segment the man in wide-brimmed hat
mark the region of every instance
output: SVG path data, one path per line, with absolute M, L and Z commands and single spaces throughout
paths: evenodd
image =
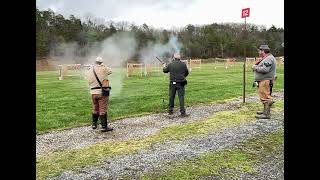
M 103 93 L 103 89 L 102 87 L 110 88 L 108 84 L 108 77 L 112 72 L 110 68 L 104 65 L 103 64 L 103 60 L 101 57 L 97 57 L 95 61 L 95 65 L 88 71 L 87 76 L 87 80 L 89 84 L 90 88 L 90 93 L 92 96 L 92 128 L 95 129 L 97 128 L 97 122 L 100 118 L 102 127 L 101 132 L 111 131 L 114 129 L 109 127 L 108 128 L 107 117 L 108 113 L 107 112 L 108 109 L 109 93 Z
M 259 83 L 258 84 L 258 92 L 260 99 L 264 106 L 264 110 L 262 111 L 258 111 L 256 117 L 255 115 L 256 118 L 265 119 L 270 119 L 270 108 L 273 103 L 271 94 L 271 90 L 273 85 L 273 81 L 275 77 L 276 73 L 276 60 L 274 56 L 270 53 L 270 48 L 266 45 L 261 45 L 259 48 L 259 56 L 263 59 L 252 66 L 254 73 L 255 82 Z

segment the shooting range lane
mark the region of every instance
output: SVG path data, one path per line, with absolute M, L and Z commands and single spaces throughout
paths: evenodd
M 65 171 L 60 175 L 49 179 L 121 179 L 124 177 L 129 177 L 135 179 L 141 179 L 141 175 L 150 172 L 159 172 L 161 168 L 168 166 L 173 163 L 179 161 L 184 161 L 190 159 L 194 159 L 207 152 L 216 152 L 228 148 L 236 147 L 245 140 L 258 137 L 259 136 L 275 133 L 283 130 L 284 121 L 283 110 L 282 112 L 275 114 L 276 118 L 268 119 L 260 119 L 241 126 L 230 128 L 204 136 L 192 137 L 180 142 L 175 142 L 171 141 L 161 144 L 154 145 L 150 148 L 140 150 L 136 153 L 125 155 L 121 155 L 109 158 L 103 161 L 102 165 L 94 166 L 87 166 L 74 171 Z M 260 163 L 255 164 L 252 168 L 256 170 L 255 174 L 249 173 L 239 174 L 240 177 L 255 179 L 271 179 L 282 179 L 284 174 L 283 163 L 283 151 L 281 149 L 275 152 L 277 153 L 267 157 Z
M 191 115 L 187 118 L 182 118 L 178 117 L 179 111 L 174 112 L 173 118 L 168 117 L 166 113 L 160 113 L 137 117 L 121 119 L 109 124 L 116 130 L 106 133 L 101 133 L 99 129 L 100 127 L 96 130 L 92 130 L 91 126 L 86 126 L 69 129 L 42 134 L 36 136 L 36 155 L 42 155 L 52 151 L 76 149 L 86 147 L 86 146 L 102 142 L 113 141 L 117 142 L 127 140 L 147 137 L 158 132 L 161 128 L 175 124 L 180 124 L 199 120 L 208 118 L 216 112 L 236 109 L 236 106 L 242 103 L 241 97 L 237 98 L 237 99 L 227 103 L 210 105 L 202 105 L 187 107 L 186 110 Z M 283 92 L 274 92 L 275 100 L 283 99 Z M 258 102 L 259 100 L 257 96 L 251 96 L 246 98 L 248 102 Z

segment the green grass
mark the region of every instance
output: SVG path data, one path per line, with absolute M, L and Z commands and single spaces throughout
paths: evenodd
M 85 125 L 91 123 L 91 100 L 86 81 L 77 77 L 68 77 L 61 81 L 58 80 L 59 71 L 50 71 L 48 72 L 37 72 L 36 78 L 36 129 L 37 133 L 41 133 L 52 130 L 68 128 Z M 155 74 L 154 76 L 141 77 L 137 75 L 127 78 L 123 69 L 113 69 L 114 73 L 110 77 L 110 83 L 112 87 L 109 109 L 109 118 L 113 121 L 120 118 L 145 114 L 165 111 L 168 101 L 168 74 L 161 73 L 160 75 Z M 188 78 L 188 84 L 186 88 L 185 102 L 186 106 L 202 103 L 209 103 L 242 96 L 243 86 L 242 64 L 240 63 L 233 68 L 225 69 L 222 66 L 215 69 L 213 64 L 202 64 L 202 70 L 194 69 Z M 246 74 L 246 94 L 255 93 L 256 89 L 252 87 L 253 74 L 249 68 Z M 283 65 L 277 69 L 278 79 L 274 87 L 274 91 L 283 90 Z M 178 99 L 176 96 L 175 107 L 178 107 Z
M 207 119 L 180 125 L 174 125 L 161 129 L 158 133 L 143 139 L 126 141 L 102 143 L 89 146 L 82 149 L 62 151 L 48 153 L 44 156 L 37 157 L 37 162 L 36 166 L 37 170 L 37 179 L 44 179 L 45 177 L 57 175 L 66 170 L 73 170 L 86 165 L 92 165 L 97 164 L 102 160 L 107 157 L 123 154 L 133 153 L 141 149 L 150 147 L 151 145 L 168 141 L 179 141 L 194 136 L 200 136 L 219 131 L 222 129 L 238 126 L 255 120 L 254 117 L 255 112 L 258 108 L 257 103 L 247 103 L 240 106 L 238 110 L 234 111 L 224 111 L 215 113 L 215 115 Z M 278 104 L 279 108 L 282 106 Z
M 191 159 L 184 161 L 176 162 L 166 166 L 160 170 L 143 175 L 141 178 L 146 180 L 153 179 L 160 179 L 164 180 L 169 179 L 181 179 L 185 180 L 198 179 L 201 177 L 209 177 L 235 179 L 240 173 L 255 173 L 254 165 L 262 161 L 265 157 L 270 156 L 274 153 L 280 150 L 284 142 L 284 134 L 283 129 L 280 131 L 245 141 L 241 145 L 234 148 L 225 149 L 221 151 L 216 152 L 212 152 L 206 153 L 197 158 Z

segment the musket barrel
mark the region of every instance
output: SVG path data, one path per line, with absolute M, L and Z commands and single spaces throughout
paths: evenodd
M 163 64 L 165 63 L 157 57 L 156 58 Z

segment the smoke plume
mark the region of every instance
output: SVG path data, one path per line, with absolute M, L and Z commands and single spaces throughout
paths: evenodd
M 159 61 L 155 58 L 157 57 L 164 59 L 168 59 L 167 58 L 172 56 L 175 53 L 180 53 L 181 47 L 182 49 L 182 44 L 179 42 L 178 41 L 177 37 L 173 35 L 171 35 L 169 40 L 167 44 L 155 43 L 149 42 L 148 45 L 139 52 L 139 56 L 142 62 L 143 63 L 147 64 L 151 64 L 157 61 Z
M 123 78 L 125 77 L 125 72 L 119 67 L 123 67 L 126 61 L 134 55 L 136 48 L 136 41 L 133 34 L 124 32 L 116 33 L 112 36 L 106 39 L 101 42 L 96 42 L 89 45 L 85 47 L 80 48 L 76 43 L 62 43 L 52 49 L 51 50 L 51 58 L 57 60 L 59 64 L 81 63 L 82 64 L 93 64 L 97 56 L 102 57 L 105 65 L 112 68 L 113 73 L 109 76 L 110 82 L 110 86 L 112 86 L 112 94 L 115 95 L 119 94 L 121 90 Z M 86 51 L 87 56 L 80 58 L 81 51 Z

